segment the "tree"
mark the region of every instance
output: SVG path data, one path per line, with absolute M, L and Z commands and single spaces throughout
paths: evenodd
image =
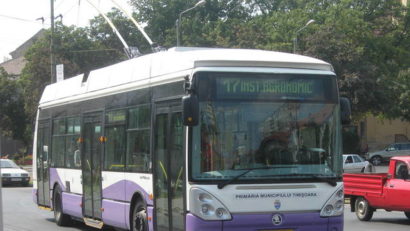
M 12 80 L 5 70 L 0 66 L 0 129 L 1 135 L 5 135 L 11 137 L 15 139 L 23 140 L 25 127 L 26 116 L 24 112 L 23 101 L 21 90 L 16 81 Z
M 231 22 L 237 22 L 238 19 L 244 22 L 251 18 L 251 10 L 247 6 L 246 1 L 216 0 L 208 0 L 204 6 L 188 13 L 182 19 L 180 28 L 182 33 L 183 41 L 183 46 L 217 46 L 217 43 L 211 38 L 207 36 L 214 26 L 214 23 L 223 22 L 227 24 Z M 180 13 L 189 8 L 193 7 L 198 1 L 196 0 L 172 0 L 174 1 L 162 0 L 155 1 L 147 0 L 131 0 L 130 3 L 135 7 L 135 14 L 139 21 L 147 24 L 147 32 L 152 36 L 153 40 L 166 47 L 172 47 L 176 45 L 176 27 L 175 23 Z

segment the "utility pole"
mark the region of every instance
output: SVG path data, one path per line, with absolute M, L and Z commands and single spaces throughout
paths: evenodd
M 50 11 L 51 16 L 50 21 L 51 19 L 51 29 L 50 48 L 50 58 L 51 68 L 50 75 L 51 73 L 50 80 L 50 84 L 52 84 L 54 82 L 55 78 L 55 65 L 54 46 L 54 1 L 56 0 L 50 0 L 50 4 L 51 12 Z

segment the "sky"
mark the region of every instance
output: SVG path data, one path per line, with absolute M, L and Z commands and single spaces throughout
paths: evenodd
M 50 4 L 51 0 L 0 0 L 0 26 L 1 30 L 0 35 L 0 63 L 3 62 L 5 57 L 11 58 L 9 54 L 43 28 L 50 28 Z M 55 17 L 61 14 L 63 15 L 63 23 L 66 25 L 87 26 L 90 19 L 99 14 L 97 10 L 93 7 L 85 0 L 54 0 L 54 13 Z M 110 11 L 115 5 L 111 0 L 88 0 L 94 3 L 101 11 L 106 12 Z M 127 0 L 114 0 L 123 7 L 130 10 Z M 44 24 L 39 20 L 35 20 L 44 16 L 45 21 Z

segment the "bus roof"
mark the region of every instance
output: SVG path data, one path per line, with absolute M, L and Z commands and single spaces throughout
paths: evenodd
M 194 68 L 203 67 L 254 67 L 306 69 L 328 71 L 334 71 L 331 65 L 321 60 L 305 56 L 280 52 L 246 49 L 208 48 L 198 48 L 178 47 L 162 52 L 154 53 L 142 56 L 89 72 L 88 78 L 84 78 L 84 74 L 79 75 L 47 86 L 44 91 L 40 101 L 40 105 L 52 103 L 54 101 L 70 97 L 98 91 L 103 91 L 115 87 L 123 85 L 130 84 L 137 88 L 160 82 L 168 82 L 175 81 L 176 74 L 181 73 L 187 74 L 191 73 Z

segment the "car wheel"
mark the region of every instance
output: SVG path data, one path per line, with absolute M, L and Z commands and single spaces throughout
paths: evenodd
M 410 212 L 404 212 L 407 218 L 410 219 Z
M 355 211 L 357 218 L 361 221 L 368 221 L 372 218 L 373 214 L 373 208 L 371 207 L 366 199 L 362 197 L 360 197 L 356 199 L 355 206 Z
M 54 217 L 57 225 L 60 226 L 67 226 L 71 224 L 71 217 L 68 215 L 63 213 L 62 208 L 62 201 L 61 194 L 62 196 L 61 190 L 59 186 L 58 186 L 54 189 L 53 196 L 53 203 Z
M 376 166 L 381 164 L 382 162 L 382 158 L 379 156 L 376 156 L 372 157 L 370 161 L 371 161 L 372 164 Z
M 143 203 L 142 201 L 138 201 L 133 208 L 132 216 L 131 231 L 146 231 L 148 230 L 147 215 L 146 208 Z

